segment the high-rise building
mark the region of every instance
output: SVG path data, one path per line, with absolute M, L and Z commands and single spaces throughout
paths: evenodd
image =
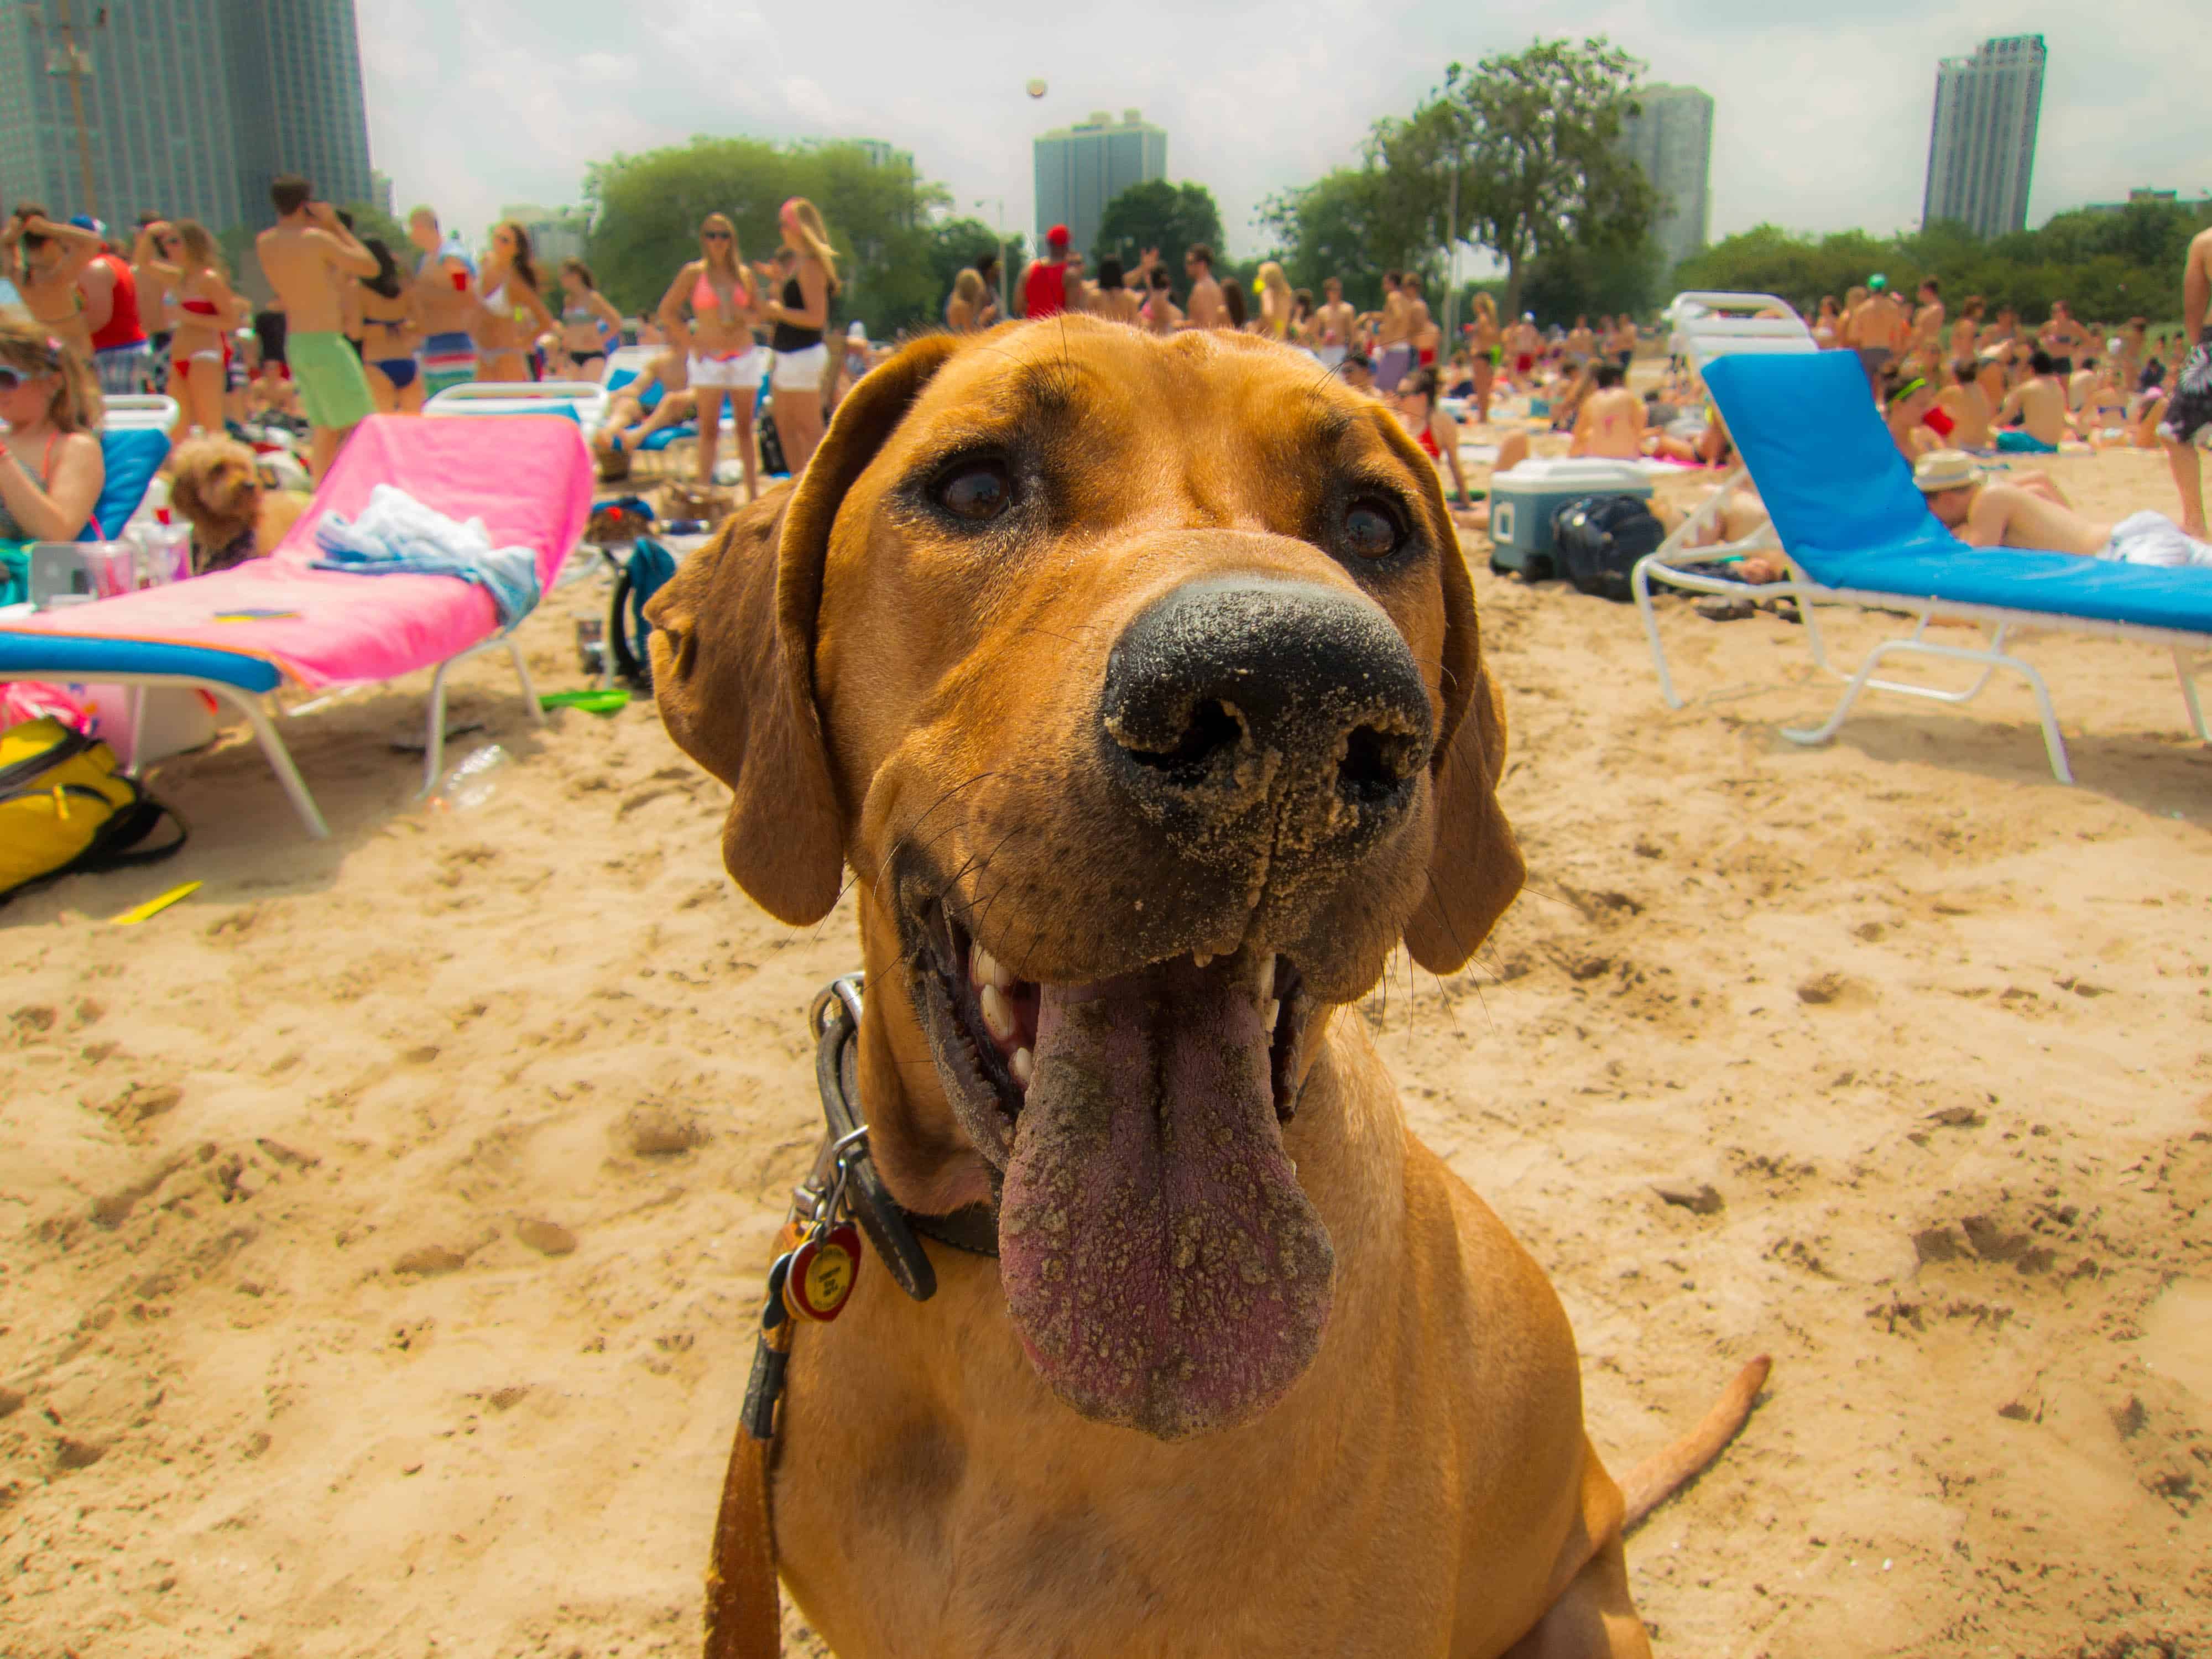
M 1088 252 L 1095 248 L 1106 206 L 1124 190 L 1134 185 L 1165 178 L 1167 135 L 1164 130 L 1144 121 L 1138 109 L 1127 109 L 1117 125 L 1108 112 L 1094 112 L 1087 121 L 1040 135 L 1034 142 L 1035 191 L 1038 244 L 1053 224 L 1066 224 L 1074 249 Z
M 142 210 L 198 219 L 217 233 L 270 223 L 267 184 L 283 172 L 305 173 L 325 198 L 338 203 L 374 199 L 353 0 L 8 0 L 0 8 L 0 191 L 8 200 L 36 199 L 59 216 L 90 211 L 120 229 Z
M 1709 94 L 1688 86 L 1656 85 L 1638 88 L 1633 94 L 1636 111 L 1623 117 L 1620 150 L 1642 168 L 1660 198 L 1651 234 L 1665 251 L 1670 267 L 1705 247 L 1710 235 L 1710 172 L 1715 104 Z
M 2045 40 L 2040 34 L 1989 39 L 1970 57 L 1939 62 L 1922 222 L 1957 222 L 1985 238 L 2025 229 L 2046 58 Z
M 521 222 L 531 239 L 534 263 L 540 271 L 541 281 L 550 285 L 561 261 L 570 258 L 583 258 L 591 228 L 588 213 L 575 208 L 550 210 L 532 204 L 503 205 L 500 218 Z

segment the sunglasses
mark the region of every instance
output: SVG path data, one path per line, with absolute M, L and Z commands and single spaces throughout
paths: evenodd
M 713 241 L 726 241 L 731 240 L 731 234 L 726 231 L 715 230 L 709 230 L 702 233 L 702 240 Z
M 41 376 L 28 374 L 10 367 L 0 365 L 0 393 L 12 392 Z

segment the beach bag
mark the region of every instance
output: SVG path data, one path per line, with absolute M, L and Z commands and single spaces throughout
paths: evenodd
M 1638 560 L 1656 550 L 1665 539 L 1666 530 L 1645 501 L 1630 495 L 1583 497 L 1561 506 L 1553 514 L 1553 538 L 1560 568 L 1578 591 L 1624 603 L 1632 599 L 1630 574 Z
M 790 471 L 772 413 L 764 407 L 756 415 L 756 434 L 760 456 L 761 471 L 764 476 L 789 476 Z
M 0 733 L 0 904 L 30 885 L 69 874 L 108 870 L 155 862 L 178 852 L 186 839 L 185 828 L 171 810 L 143 793 L 134 781 L 118 771 L 110 746 L 51 717 L 21 723 Z M 165 817 L 175 829 L 173 838 L 156 847 L 141 846 Z
M 646 604 L 676 572 L 676 561 L 668 550 L 656 540 L 640 538 L 617 578 L 607 629 L 615 678 L 641 693 L 651 691 L 649 639 L 653 629 L 644 615 Z

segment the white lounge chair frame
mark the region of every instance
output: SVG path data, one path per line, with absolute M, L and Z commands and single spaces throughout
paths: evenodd
M 102 397 L 104 429 L 152 429 L 167 431 L 174 426 L 181 411 L 176 401 L 164 395 L 135 394 L 119 394 Z
M 2154 645 L 2170 651 L 2193 733 L 2201 743 L 2212 744 L 2195 677 L 2212 669 L 2212 635 L 1881 592 L 1826 587 L 1808 578 L 1792 559 L 1790 580 L 1758 586 L 1668 568 L 1657 551 L 1638 562 L 1630 578 L 1664 698 L 1673 709 L 1686 706 L 1670 674 L 1651 600 L 1650 581 L 1655 576 L 1674 588 L 1759 600 L 1796 599 L 1817 667 L 1846 684 L 1839 702 L 1826 720 L 1814 728 L 1781 728 L 1783 736 L 1802 745 L 1823 744 L 1839 729 L 1863 691 L 1877 690 L 1948 704 L 1963 704 L 1978 696 L 2001 669 L 2021 676 L 2035 696 L 2049 762 L 2057 781 L 2071 786 L 2075 781 L 2047 684 L 2035 665 L 2006 650 L 2007 637 L 2016 629 L 2043 629 Z M 1909 635 L 1877 643 L 1854 671 L 1831 664 L 1814 608 L 1820 603 L 1908 612 L 1917 618 Z M 1983 672 L 1967 688 L 1954 690 L 1874 676 L 1883 659 L 1893 656 L 1979 665 Z M 1924 630 L 1937 616 L 1974 622 L 1983 629 L 1988 641 L 1982 649 L 1927 641 Z M 1768 526 L 1766 545 L 1779 546 Z
M 353 693 L 389 682 L 380 681 L 344 682 L 325 688 L 320 696 L 289 711 L 276 704 L 274 696 L 191 674 L 113 672 L 103 669 L 96 675 L 100 684 L 133 687 L 133 738 L 144 726 L 144 690 L 169 686 L 201 690 L 218 696 L 246 717 L 260 749 L 309 835 L 317 840 L 328 836 L 328 827 L 276 727 L 276 719 L 299 719 Z M 455 665 L 485 652 L 504 647 L 514 665 L 527 708 L 537 725 L 547 722 L 518 641 L 510 630 L 480 641 L 441 661 L 434 667 L 427 717 L 423 782 L 415 799 L 428 797 L 442 772 L 447 677 Z M 135 750 L 120 757 L 125 774 L 136 777 L 140 769 Z
M 514 382 L 474 382 L 447 388 L 430 398 L 422 408 L 424 416 L 442 417 L 550 413 L 555 405 L 567 405 L 574 410 L 581 433 L 586 437 L 603 422 L 609 398 L 603 386 L 595 382 L 574 381 Z

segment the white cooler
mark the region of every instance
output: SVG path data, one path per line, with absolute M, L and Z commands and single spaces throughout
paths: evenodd
M 1554 512 L 1570 501 L 1594 495 L 1627 495 L 1648 501 L 1654 493 L 1653 482 L 1636 463 L 1601 459 L 1532 459 L 1506 471 L 1494 474 L 1490 483 L 1492 570 L 1520 570 L 1530 580 L 1544 580 L 1557 574 L 1552 526 Z

